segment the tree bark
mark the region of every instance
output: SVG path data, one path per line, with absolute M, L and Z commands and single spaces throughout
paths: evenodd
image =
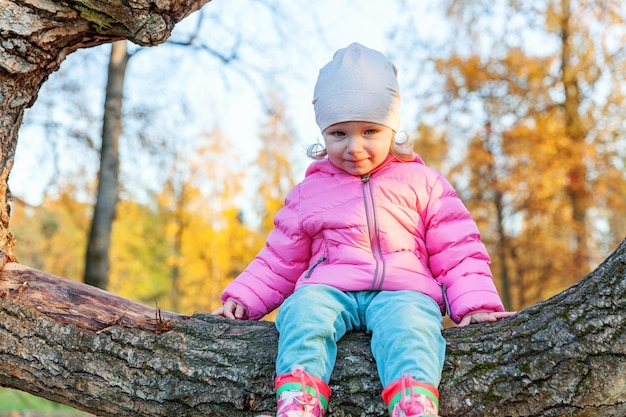
M 183 316 L 138 304 L 87 285 L 60 278 L 10 262 L 0 275 L 0 385 L 22 390 L 102 416 L 251 416 L 274 409 L 273 377 L 278 336 L 272 323 L 231 321 L 205 314 Z M 441 388 L 441 416 L 518 416 L 603 417 L 626 415 L 626 239 L 596 270 L 569 289 L 504 321 L 444 330 L 448 350 Z M 339 344 L 338 361 L 330 384 L 333 389 L 329 416 L 383 416 L 387 414 L 379 395 L 381 390 L 367 334 L 356 332 L 348 334 Z
M 51 73 L 57 70 L 67 55 L 79 49 L 125 39 L 141 45 L 156 45 L 168 39 L 175 24 L 211 0 L 165 0 L 155 1 L 145 0 L 129 2 L 118 0 L 92 0 L 36 1 L 0 0 L 0 259 L 0 265 L 7 261 L 14 261 L 13 250 L 16 241 L 10 229 L 10 192 L 8 188 L 8 178 L 13 165 L 18 137 L 18 130 L 22 122 L 24 111 L 33 104 L 43 83 Z

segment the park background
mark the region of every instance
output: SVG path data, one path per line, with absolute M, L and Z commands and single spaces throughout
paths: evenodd
M 168 44 L 146 49 L 124 43 L 129 57 L 125 79 L 121 136 L 119 140 L 120 186 L 112 234 L 107 290 L 142 303 L 185 314 L 212 311 L 219 306 L 219 293 L 259 251 L 287 192 L 301 178 L 308 163 L 304 148 L 320 139 L 310 102 L 318 69 L 331 59 L 333 52 L 355 41 L 384 52 L 397 66 L 403 99 L 402 129 L 414 142 L 414 147 L 427 163 L 448 177 L 473 214 L 492 257 L 494 277 L 508 309 L 518 310 L 564 290 L 589 272 L 626 237 L 625 55 L 626 7 L 621 1 L 360 1 L 295 3 L 284 0 L 214 0 L 179 24 Z M 82 282 L 90 225 L 96 198 L 107 70 L 112 48 L 108 45 L 73 53 L 43 86 L 36 104 L 26 114 L 9 183 L 13 197 L 12 228 L 18 242 L 14 253 L 22 264 Z M 69 410 L 15 391 L 1 389 L 0 415 L 34 412 L 57 416 Z

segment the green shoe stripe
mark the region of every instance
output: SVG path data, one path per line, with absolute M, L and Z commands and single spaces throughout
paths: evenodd
M 292 383 L 287 383 L 280 386 L 277 391 L 277 398 L 283 391 L 302 391 L 302 384 L 297 382 L 290 382 Z M 305 386 L 306 392 L 312 396 L 317 397 L 318 393 L 314 387 L 309 386 Z M 320 401 L 324 409 L 327 409 L 328 401 L 323 394 L 319 394 Z
M 437 408 L 439 408 L 438 398 L 434 393 L 426 388 L 418 386 L 412 386 L 413 393 L 418 394 L 422 394 L 426 396 L 431 399 Z M 396 394 L 391 400 L 389 404 L 389 412 L 391 412 L 393 408 L 402 398 L 403 394 L 402 390 Z M 411 392 L 409 388 L 405 388 L 405 396 L 409 396 Z

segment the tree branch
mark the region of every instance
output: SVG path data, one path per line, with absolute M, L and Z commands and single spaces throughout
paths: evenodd
M 204 314 L 189 317 L 166 312 L 124 299 L 101 290 L 9 262 L 0 275 L 0 385 L 22 390 L 102 416 L 252 416 L 275 408 L 273 381 L 277 334 L 271 322 L 235 322 Z M 626 239 L 597 269 L 571 288 L 508 319 L 494 323 L 444 330 L 448 348 L 441 389 L 441 416 L 626 416 L 626 339 L 623 334 L 626 321 Z M 356 332 L 347 335 L 339 344 L 338 360 L 331 382 L 333 390 L 329 416 L 383 416 L 387 413 L 380 397 L 381 387 L 370 351 L 368 334 Z

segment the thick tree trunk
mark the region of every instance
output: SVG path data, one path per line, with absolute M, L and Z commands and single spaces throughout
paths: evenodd
M 204 314 L 187 317 L 165 312 L 120 298 L 93 287 L 56 277 L 10 262 L 0 275 L 0 385 L 19 389 L 103 416 L 229 416 L 251 416 L 274 408 L 273 379 L 277 337 L 273 324 L 268 322 L 235 322 Z M 626 416 L 626 240 L 594 272 L 563 293 L 499 322 L 445 330 L 448 350 L 441 389 L 442 416 Z M 369 336 L 358 332 L 347 335 L 340 343 L 337 363 L 331 384 L 333 391 L 329 416 L 384 416 L 386 412 L 379 395 L 381 388 L 369 347 Z
M 79 49 L 125 39 L 141 45 L 156 45 L 168 39 L 175 24 L 211 0 L 183 0 L 139 1 L 127 2 L 119 0 L 33 1 L 0 0 L 0 258 L 0 263 L 14 260 L 13 251 L 15 240 L 9 226 L 10 216 L 10 193 L 8 189 L 8 178 L 13 165 L 19 129 L 25 110 L 33 104 L 43 83 L 51 73 L 57 70 L 67 55 Z

